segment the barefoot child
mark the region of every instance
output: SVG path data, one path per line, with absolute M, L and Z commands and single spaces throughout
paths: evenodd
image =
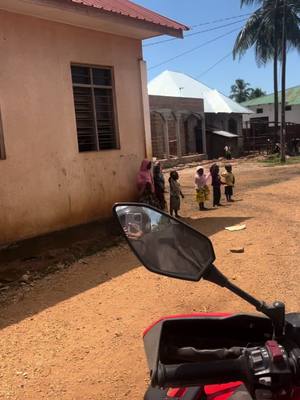
M 196 171 L 195 178 L 196 196 L 196 200 L 199 205 L 199 209 L 202 210 L 208 210 L 206 209 L 204 204 L 209 198 L 209 194 L 210 192 L 207 183 L 210 177 L 210 174 L 205 174 L 204 172 L 204 168 L 201 166 L 199 166 Z
M 232 172 L 232 166 L 230 165 L 225 165 L 225 169 L 226 171 L 222 173 L 222 177 L 224 181 L 225 187 L 225 195 L 228 203 L 229 202 L 233 202 L 232 198 L 233 192 L 233 188 L 235 184 L 235 177 L 233 173 Z
M 218 206 L 222 206 L 221 202 L 220 204 L 221 196 L 221 184 L 222 184 L 220 175 L 219 174 L 219 167 L 217 164 L 213 164 L 210 169 L 211 177 L 212 177 L 213 195 L 213 207 Z
M 179 177 L 179 174 L 175 171 L 174 171 L 170 173 L 169 183 L 170 185 L 170 213 L 172 217 L 174 211 L 175 213 L 175 217 L 179 217 L 178 212 L 180 209 L 180 197 L 184 198 L 184 195 L 182 194 L 180 185 L 178 181 Z

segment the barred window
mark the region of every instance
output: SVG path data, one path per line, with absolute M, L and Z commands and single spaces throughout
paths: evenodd
M 0 113 L 0 160 L 5 160 L 6 158 L 5 146 L 4 141 L 3 127 L 2 123 L 1 110 Z
M 107 150 L 118 148 L 116 114 L 114 96 L 114 86 L 112 68 L 101 68 L 76 65 L 71 66 L 77 131 L 79 151 L 82 152 Z

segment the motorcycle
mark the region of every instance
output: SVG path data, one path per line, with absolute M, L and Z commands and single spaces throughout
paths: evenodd
M 234 399 L 249 400 L 253 398 L 258 400 L 277 399 L 300 399 L 300 313 L 285 313 L 285 305 L 279 301 L 269 304 L 257 299 L 228 280 L 215 266 L 215 254 L 211 241 L 189 225 L 162 212 L 148 205 L 135 203 L 122 203 L 114 205 L 113 212 L 118 220 L 128 244 L 139 260 L 149 271 L 173 278 L 197 282 L 204 279 L 229 290 L 255 307 L 261 314 L 253 314 L 203 313 L 163 317 L 146 329 L 143 335 L 145 351 L 150 373 L 150 384 L 144 398 L 146 400 L 165 400 L 170 399 L 193 400 L 221 400 Z

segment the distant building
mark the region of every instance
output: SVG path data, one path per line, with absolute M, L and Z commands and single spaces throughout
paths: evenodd
M 206 149 L 205 138 L 205 126 L 204 105 L 202 99 L 192 98 L 160 96 L 149 96 L 149 100 L 151 117 L 151 131 L 153 155 L 160 159 L 168 159 L 176 157 L 181 159 L 182 157 L 200 154 L 202 159 Z
M 246 126 L 246 122 L 253 122 L 257 123 L 261 122 L 264 124 L 268 124 L 274 122 L 274 93 L 264 96 L 244 102 L 242 105 L 248 108 L 253 111 L 253 115 L 245 114 L 243 118 L 244 126 Z M 286 90 L 286 122 L 300 124 L 300 86 L 296 86 Z M 281 91 L 279 94 L 279 122 L 281 122 Z
M 225 144 L 230 146 L 236 156 L 242 146 L 242 115 L 252 112 L 232 100 L 216 90 L 212 89 L 195 79 L 185 74 L 166 70 L 148 83 L 148 91 L 150 98 L 151 130 L 153 155 L 162 158 L 189 156 L 197 154 L 210 158 L 217 158 L 223 155 Z

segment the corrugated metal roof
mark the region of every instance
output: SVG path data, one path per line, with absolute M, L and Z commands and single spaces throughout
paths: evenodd
M 181 31 L 188 30 L 188 27 L 173 20 L 134 3 L 128 0 L 70 0 L 74 3 L 89 7 L 93 7 L 97 9 L 116 14 L 136 19 L 142 21 L 147 22 L 177 30 Z
M 293 87 L 286 90 L 286 101 L 288 105 L 300 105 L 300 86 L 295 86 L 297 87 Z M 242 105 L 248 107 L 252 106 L 256 106 L 270 104 L 274 103 L 274 93 L 254 99 L 250 100 L 246 102 L 242 103 Z M 281 102 L 281 92 L 279 92 L 279 102 Z
M 174 97 L 200 98 L 204 100 L 204 111 L 207 113 L 232 113 L 249 114 L 254 112 L 240 105 L 216 90 L 210 88 L 199 81 L 185 74 L 171 71 L 165 71 L 149 82 L 148 87 L 148 91 L 149 95 L 167 96 Z
M 213 131 L 212 132 L 212 133 L 217 135 L 229 138 L 234 138 L 238 137 L 238 135 L 225 131 L 215 130 Z

